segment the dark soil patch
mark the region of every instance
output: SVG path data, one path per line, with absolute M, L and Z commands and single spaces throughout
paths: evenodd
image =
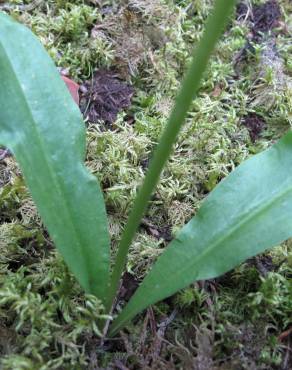
M 262 256 L 257 256 L 253 258 L 253 262 L 254 264 L 261 276 L 266 277 L 270 271 L 275 271 L 277 268 L 273 262 L 272 257 L 268 255 L 260 255 Z
M 129 85 L 121 81 L 115 73 L 111 71 L 99 70 L 94 75 L 91 81 L 88 81 L 83 84 L 80 89 L 81 93 L 80 108 L 86 118 L 88 118 L 91 123 L 98 123 L 99 121 L 103 121 L 107 124 L 112 125 L 116 119 L 117 115 L 120 111 L 129 107 L 131 103 L 131 99 L 135 90 Z
M 266 2 L 266 3 L 254 6 L 250 9 L 246 3 L 240 2 L 237 6 L 236 13 L 237 20 L 247 19 L 251 24 L 251 31 L 253 35 L 253 38 L 260 38 L 262 33 L 270 31 L 278 25 L 281 17 L 281 13 L 279 5 L 276 0 L 270 0 Z
M 255 113 L 250 113 L 244 118 L 243 125 L 248 129 L 251 140 L 254 142 L 258 139 L 261 133 L 265 128 L 266 124 L 262 117 L 258 115 Z
M 162 227 L 158 227 L 152 224 L 151 221 L 145 218 L 144 218 L 141 223 L 141 225 L 147 232 L 147 233 L 151 235 L 157 239 L 163 239 L 168 242 L 172 240 L 171 227 L 167 225 L 166 225 Z
M 25 266 L 30 266 L 38 262 L 43 256 L 45 249 L 39 247 L 38 243 L 33 236 L 30 238 L 25 238 L 19 241 L 18 243 L 19 247 L 25 250 L 26 250 L 26 254 L 17 251 L 13 258 L 8 261 L 7 266 L 8 270 L 12 272 L 16 272 L 20 267 Z
M 247 14 L 249 10 L 247 4 L 243 2 L 239 2 L 236 7 L 236 19 L 239 20 L 243 18 L 246 18 Z
M 260 33 L 264 33 L 270 31 L 278 25 L 281 15 L 280 8 L 276 0 L 270 0 L 265 3 L 254 7 L 253 12 L 253 32 L 255 37 L 259 37 Z
M 240 62 L 246 62 L 248 58 L 249 53 L 254 54 L 254 48 L 253 43 L 260 43 L 264 40 L 263 36 L 268 32 L 273 30 L 276 26 L 280 24 L 281 15 L 281 11 L 277 1 L 275 0 L 270 0 L 263 4 L 256 5 L 250 8 L 244 2 L 240 2 L 237 6 L 236 11 L 236 17 L 238 21 L 244 19 L 248 21 L 250 25 L 250 32 L 247 38 L 245 45 L 235 58 L 235 66 Z
M 139 285 L 139 283 L 137 279 L 135 279 L 134 275 L 131 274 L 127 272 L 126 272 L 123 274 L 121 287 L 119 293 L 118 301 L 121 300 L 123 300 L 127 302 L 132 297 Z

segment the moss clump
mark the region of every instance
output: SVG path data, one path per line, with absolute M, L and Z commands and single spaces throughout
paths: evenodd
M 88 365 L 92 341 L 101 336 L 97 326 L 97 320 L 103 320 L 107 318 L 103 314 L 103 308 L 98 300 L 92 296 L 84 296 L 74 279 L 68 272 L 60 256 L 51 251 L 45 258 L 39 258 L 33 262 L 24 261 L 15 271 L 15 263 L 17 255 L 13 256 L 13 265 L 8 263 L 6 271 L 1 276 L 0 306 L 1 338 L 1 345 L 2 369 L 40 369 L 79 368 Z
M 291 243 L 287 242 L 255 260 L 249 261 L 223 277 L 211 282 L 197 283 L 140 315 L 117 340 L 101 341 L 96 321 L 105 319 L 101 305 L 94 297 L 84 295 L 55 250 L 41 222 L 16 164 L 10 156 L 0 162 L 0 208 L 1 212 L 0 241 L 0 337 L 1 369 L 55 369 L 116 368 L 121 364 L 130 368 L 156 369 L 197 368 L 205 369 L 246 368 L 266 369 L 277 368 L 286 357 L 285 348 L 277 339 L 278 335 L 291 326 Z M 102 122 L 96 125 L 87 122 L 87 165 L 99 179 L 104 190 L 114 251 L 138 187 L 146 171 L 151 153 L 164 127 L 192 49 L 200 38 L 212 1 L 137 0 L 117 1 L 73 1 L 53 0 L 38 2 L 38 6 L 22 7 L 34 1 L 9 1 L 9 13 L 35 32 L 58 66 L 80 82 L 90 79 L 94 70 L 104 68 L 116 72 L 121 79 L 132 85 L 135 91 L 131 108 L 126 112 L 120 112 L 116 121 L 110 128 Z M 262 39 L 248 41 L 253 24 L 247 13 L 237 14 L 218 46 L 209 66 L 197 99 L 193 102 L 185 125 L 152 199 L 143 224 L 131 248 L 127 269 L 135 281 L 142 279 L 169 239 L 194 214 L 209 191 L 247 157 L 266 148 L 291 126 L 291 67 L 289 31 L 290 2 L 279 0 L 282 23 Z M 260 116 L 264 124 L 253 138 L 244 123 L 249 115 Z M 243 10 L 255 4 L 243 1 Z

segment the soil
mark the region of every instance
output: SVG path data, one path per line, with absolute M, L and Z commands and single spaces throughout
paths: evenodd
M 258 5 L 252 6 L 251 10 L 248 5 L 244 2 L 240 2 L 237 6 L 236 10 L 237 20 L 245 19 L 251 22 L 251 31 L 253 35 L 253 38 L 259 39 L 261 38 L 261 34 L 270 31 L 278 25 L 281 17 L 281 13 L 279 5 L 276 0 L 270 0 L 265 3 Z
M 260 137 L 261 132 L 265 129 L 266 125 L 266 124 L 262 117 L 255 113 L 250 113 L 244 118 L 243 125 L 248 129 L 251 140 L 254 142 Z
M 249 53 L 254 53 L 254 48 L 253 43 L 262 43 L 266 39 L 265 35 L 270 32 L 276 27 L 280 24 L 281 16 L 281 11 L 278 2 L 275 0 L 270 0 L 263 4 L 252 6 L 250 9 L 245 2 L 240 2 L 237 6 L 236 10 L 237 20 L 239 21 L 244 19 L 249 22 L 250 26 L 250 32 L 246 40 L 246 44 L 238 54 L 235 59 L 235 67 L 240 62 L 245 62 L 247 59 Z M 272 38 L 273 34 L 268 37 Z
M 254 257 L 253 261 L 257 269 L 261 276 L 265 277 L 267 276 L 269 272 L 277 270 L 277 268 L 280 266 L 275 266 L 271 257 L 272 256 L 266 255 L 260 255 L 262 256 L 258 256 Z
M 138 287 L 139 286 L 139 282 L 135 279 L 134 275 L 131 274 L 127 272 L 126 272 L 123 274 L 121 287 L 119 293 L 118 301 L 123 300 L 126 302 L 130 299 Z
M 239 2 L 236 7 L 236 19 L 238 20 L 246 18 L 246 17 L 248 14 L 249 9 L 247 4 L 244 2 Z
M 279 5 L 276 0 L 270 0 L 263 4 L 255 6 L 253 10 L 253 27 L 252 31 L 253 31 L 255 37 L 260 37 L 260 33 L 264 33 L 270 31 L 278 25 L 281 17 L 281 13 Z
M 152 224 L 151 220 L 144 218 L 141 223 L 141 225 L 147 232 L 147 233 L 151 235 L 157 239 L 163 239 L 168 242 L 172 240 L 171 229 L 171 227 L 167 225 L 162 226 L 164 227 L 159 227 L 153 224 Z
M 104 70 L 99 70 L 94 75 L 92 81 L 88 81 L 83 84 L 80 89 L 81 98 L 80 101 L 80 108 L 86 118 L 93 123 L 98 123 L 99 121 L 103 121 L 107 124 L 112 125 L 116 119 L 119 112 L 129 107 L 130 105 L 134 90 L 131 86 L 121 81 L 115 72 Z
M 258 363 L 263 350 L 274 348 L 278 351 L 268 330 L 265 325 L 271 322 L 276 326 L 275 322 L 264 317 L 255 325 L 246 302 L 241 303 L 247 311 L 243 315 L 232 307 L 228 301 L 233 299 L 232 292 L 238 289 L 238 280 L 234 279 L 232 271 L 215 280 L 201 281 L 194 285 L 195 297 L 189 306 L 182 305 L 179 295 L 170 297 L 137 316 L 134 321 L 115 338 L 110 340 L 97 338 L 89 328 L 76 342 L 89 356 L 88 369 L 122 369 L 196 369 L 200 370 L 249 369 L 291 369 L 292 328 L 284 326 L 280 319 L 275 331 L 283 345 L 283 361 L 281 367 L 270 367 Z M 82 84 L 80 90 L 80 109 L 89 122 L 101 124 L 101 129 L 112 129 L 118 113 L 130 107 L 134 90 L 117 71 L 100 69 L 96 72 L 91 80 Z M 246 36 L 246 44 L 242 51 L 240 61 L 246 63 L 245 57 L 255 52 L 254 44 L 277 40 L 273 29 L 278 25 L 281 14 L 277 1 L 271 0 L 264 4 L 251 6 L 249 1 L 240 2 L 237 8 L 237 19 L 246 20 L 250 28 Z M 54 247 L 50 244 L 38 249 L 33 239 L 28 238 L 19 241 L 20 250 L 27 247 L 27 258 L 15 253 L 14 258 L 8 265 L 9 273 L 16 273 L 20 266 L 29 267 L 34 264 L 38 268 L 37 261 L 43 258 L 42 251 Z M 10 322 L 0 321 L 0 354 L 18 353 L 12 348 L 16 343 L 14 317 Z M 261 135 L 267 126 L 264 118 L 253 111 L 242 118 L 242 123 L 248 131 L 252 142 L 263 139 Z M 172 239 L 171 226 L 165 217 L 166 222 L 156 226 L 154 220 L 145 216 L 140 227 L 155 239 L 168 241 Z M 261 277 L 265 278 L 269 272 L 277 272 L 279 266 L 274 264 L 271 257 L 263 255 L 252 259 L 247 262 L 248 267 L 255 267 Z M 128 302 L 140 283 L 134 275 L 127 272 L 123 275 L 118 301 Z M 4 159 L 11 154 L 4 149 L 0 149 L 0 188 L 10 182 L 10 175 Z M 258 288 L 258 279 L 245 282 L 251 286 L 241 291 L 254 293 Z M 212 93 L 213 98 L 220 97 L 226 85 L 218 83 Z M 112 6 L 101 6 L 100 12 L 102 16 L 117 12 Z M 148 168 L 149 161 L 144 153 L 140 162 L 143 171 Z M 42 296 L 56 294 L 56 289 L 48 292 L 42 288 L 37 291 Z M 124 120 L 129 124 L 135 124 L 135 118 L 128 113 Z M 268 50 L 274 61 L 277 51 L 274 45 Z M 64 337 L 68 338 L 67 333 L 71 328 L 67 322 L 64 326 Z M 1 210 L 1 222 L 6 221 L 6 211 Z M 107 356 L 109 365 L 105 368 L 100 364 Z M 123 36 L 127 41 L 133 38 L 134 32 Z M 11 215 L 11 209 L 7 219 L 8 223 L 17 218 Z M 102 1 L 89 1 L 84 3 L 98 4 Z M 19 339 L 24 341 L 25 335 L 20 332 Z M 135 47 L 134 51 L 139 55 L 141 49 Z M 84 80 L 89 73 L 77 77 Z M 62 313 L 60 309 L 59 319 L 62 323 Z M 47 347 L 44 352 L 50 353 L 51 348 Z M 45 241 L 49 238 L 44 229 Z M 200 195 L 210 193 L 202 190 Z M 227 331 L 220 332 L 225 325 Z M 231 306 L 232 315 L 227 313 Z M 244 134 L 244 140 L 251 144 Z M 116 60 L 113 68 L 118 68 Z M 197 189 L 204 185 L 196 184 Z M 130 46 L 136 45 L 133 40 Z M 220 307 L 217 300 L 222 302 Z M 222 315 L 225 309 L 227 314 Z M 109 180 L 105 177 L 105 183 Z

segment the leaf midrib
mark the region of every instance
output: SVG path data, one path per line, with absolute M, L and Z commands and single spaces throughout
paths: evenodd
M 71 212 L 70 213 L 71 208 L 66 200 L 66 197 L 60 196 L 65 193 L 62 190 L 62 186 L 60 185 L 56 176 L 54 176 L 54 172 L 47 158 L 46 151 L 44 148 L 44 144 L 42 140 L 41 141 L 41 136 L 37 128 L 36 121 L 30 108 L 31 108 L 29 103 L 26 98 L 25 94 L 23 90 L 20 82 L 17 77 L 17 75 L 10 60 L 3 44 L 0 41 L 0 46 L 2 50 L 8 64 L 9 65 L 20 91 L 21 91 L 22 99 L 24 101 L 26 109 L 28 112 L 28 117 L 31 117 L 30 126 L 34 133 L 36 138 L 39 142 L 43 158 L 48 170 L 48 172 L 53 183 L 58 191 L 59 197 L 61 201 L 59 202 L 62 204 L 65 211 L 67 220 L 69 220 L 69 224 L 70 224 L 75 236 L 75 240 L 77 241 L 80 254 L 87 267 L 86 260 L 82 252 L 82 244 L 80 237 L 70 216 Z M 90 287 L 89 278 L 88 273 L 87 275 L 88 287 Z M 25 134 L 24 137 L 28 137 Z
M 217 238 L 215 242 L 211 243 L 200 255 L 195 262 L 191 262 L 187 263 L 180 269 L 175 272 L 172 272 L 172 281 L 179 280 L 179 277 L 184 275 L 193 265 L 197 265 L 207 254 L 212 253 L 213 249 L 219 245 L 225 240 L 227 240 L 233 236 L 239 228 L 240 228 L 248 223 L 254 218 L 273 206 L 277 202 L 279 201 L 289 193 L 292 192 L 292 188 L 291 186 L 284 191 L 261 207 L 257 205 L 252 208 L 258 210 L 250 213 L 250 210 L 248 214 L 242 221 L 234 223 L 234 226 L 229 228 L 230 232 L 226 235 L 222 237 Z M 117 326 L 113 325 L 112 328 L 111 334 L 116 332 L 118 329 L 120 327 L 132 317 L 131 311 L 127 314 L 120 322 L 118 316 L 117 320 Z M 156 298 L 146 305 L 154 303 L 160 298 L 156 299 Z M 141 310 L 141 307 L 133 311 L 136 312 Z M 123 315 L 123 311 L 122 311 L 120 315 Z M 262 200 L 260 204 L 264 203 Z M 131 300 L 130 302 L 127 304 L 131 304 Z M 194 259 L 192 257 L 190 260 Z M 124 308 L 127 309 L 127 307 Z
M 255 218 L 266 210 L 270 208 L 282 198 L 286 196 L 290 192 L 292 192 L 292 186 L 287 189 L 277 196 L 270 201 L 264 203 L 264 206 L 260 207 L 257 203 L 257 205 L 251 208 L 255 210 L 254 212 L 248 211 L 246 216 L 241 221 L 237 222 L 233 222 L 230 227 L 228 227 L 229 232 L 220 238 L 216 238 L 215 242 L 212 243 L 200 253 L 199 257 L 197 258 L 195 264 L 199 263 L 206 255 L 210 253 L 219 245 L 226 240 L 230 239 L 239 229 L 247 224 L 254 218 Z M 185 264 L 184 267 L 178 271 L 173 273 L 174 279 L 184 274 L 188 269 L 190 269 L 194 262 L 190 262 Z M 263 202 L 261 200 L 261 205 Z M 215 238 L 216 236 L 212 237 Z

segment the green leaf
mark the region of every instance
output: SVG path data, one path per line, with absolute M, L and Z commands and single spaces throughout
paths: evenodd
M 60 77 L 53 63 L 40 43 L 30 31 L 0 12 L 0 78 L 1 82 L 0 95 L 0 142 L 11 149 L 19 163 L 26 182 L 43 220 L 53 240 L 71 270 L 75 275 L 86 292 L 94 294 L 101 299 L 105 299 L 109 276 L 109 240 L 103 196 L 95 177 L 84 167 L 85 149 L 85 129 L 81 114 Z
M 185 121 L 186 116 L 192 101 L 195 96 L 200 84 L 201 79 L 205 70 L 212 52 L 228 21 L 232 10 L 235 6 L 236 0 L 216 0 L 212 11 L 207 20 L 204 33 L 197 48 L 194 49 L 192 61 L 184 78 L 180 91 L 178 93 L 174 107 L 151 160 L 146 176 L 134 202 L 133 207 L 123 232 L 121 240 L 119 244 L 118 251 L 113 269 L 106 307 L 107 311 L 110 311 L 118 287 L 122 272 L 125 266 L 130 245 L 139 226 L 143 215 L 146 209 L 152 193 L 159 179 L 161 173 L 172 151 L 173 145 Z
M 148 306 L 173 294 L 196 280 L 210 279 L 225 273 L 244 260 L 261 252 L 268 248 L 278 244 L 292 236 L 292 132 L 290 132 L 274 146 L 244 162 L 212 191 L 203 204 L 197 215 L 186 225 L 182 229 L 176 239 L 172 241 L 167 249 L 159 258 L 130 301 L 112 325 L 110 335 L 115 333 L 139 312 Z

